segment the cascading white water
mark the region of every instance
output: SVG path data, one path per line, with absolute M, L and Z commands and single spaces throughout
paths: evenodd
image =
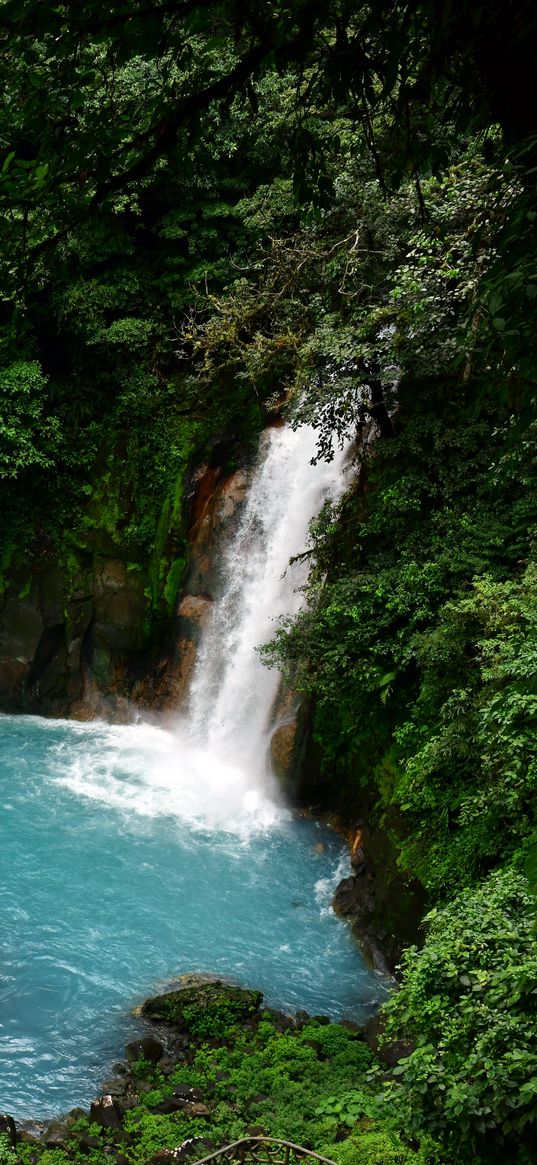
M 195 830 L 219 829 L 247 838 L 253 833 L 269 829 L 288 815 L 266 765 L 271 712 L 279 683 L 278 673 L 263 666 L 256 649 L 270 639 L 279 617 L 295 613 L 303 600 L 299 590 L 308 570 L 300 561 L 289 566 L 289 559 L 306 549 L 309 523 L 327 496 L 336 497 L 343 489 L 345 454 L 340 451 L 331 463 L 310 464 L 316 449 L 316 432 L 305 425 L 296 431 L 282 426 L 268 429 L 263 435 L 239 523 L 221 551 L 221 588 L 200 646 L 188 714 L 166 728 L 141 722 L 135 725 L 98 727 L 100 746 L 98 751 L 70 748 L 58 756 L 55 780 L 76 794 L 106 804 L 109 808 L 146 818 L 171 817 Z
M 307 425 L 295 430 L 283 426 L 267 429 L 261 439 L 258 457 L 238 528 L 222 552 L 222 589 L 203 637 L 191 690 L 190 709 L 190 731 L 194 740 L 219 759 L 237 766 L 250 778 L 260 777 L 265 767 L 266 747 L 271 711 L 279 684 L 279 674 L 261 664 L 257 648 L 270 640 L 279 617 L 296 614 L 303 599 L 299 589 L 307 577 L 307 567 L 300 561 L 290 564 L 290 559 L 306 549 L 309 524 L 327 497 L 335 498 L 342 490 L 345 453 L 340 451 L 331 463 L 311 464 L 316 448 L 316 433 Z

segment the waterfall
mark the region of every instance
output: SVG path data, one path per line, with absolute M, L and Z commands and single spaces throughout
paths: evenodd
M 340 451 L 331 463 L 311 464 L 316 450 L 316 431 L 306 425 L 294 430 L 286 426 L 268 428 L 262 435 L 247 497 L 238 525 L 221 552 L 221 591 L 204 634 L 191 687 L 189 714 L 191 737 L 212 754 L 259 778 L 265 766 L 270 717 L 280 680 L 278 673 L 261 665 L 257 648 L 270 640 L 280 617 L 295 615 L 303 601 L 300 589 L 308 575 L 304 560 L 289 562 L 306 549 L 309 524 L 327 497 L 336 498 L 342 489 L 345 454 Z
M 75 794 L 99 802 L 114 810 L 152 820 L 166 816 L 195 830 L 221 830 L 248 839 L 252 834 L 270 829 L 287 816 L 267 762 L 272 711 L 281 676 L 262 665 L 256 648 L 270 640 L 280 617 L 296 614 L 303 599 L 300 589 L 308 574 L 304 561 L 288 564 L 307 547 L 309 523 L 327 497 L 336 498 L 343 489 L 345 454 L 340 452 L 331 463 L 310 464 L 316 450 L 316 431 L 304 425 L 296 431 L 280 425 L 264 432 L 241 514 L 219 551 L 221 585 L 200 643 L 187 713 L 163 726 L 142 721 L 127 726 L 95 725 L 100 748 L 86 748 L 88 726 L 84 727 L 78 749 L 76 727 L 71 728 L 69 748 L 57 751 L 54 780 Z

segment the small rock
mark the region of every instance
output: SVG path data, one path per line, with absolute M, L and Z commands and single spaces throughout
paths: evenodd
M 153 1090 L 153 1085 L 151 1082 L 144 1080 L 133 1079 L 132 1084 L 138 1094 L 148 1093 Z
M 175 1162 L 181 1162 L 186 1161 L 194 1157 L 199 1159 L 210 1154 L 215 1148 L 214 1142 L 204 1137 L 192 1137 L 183 1141 L 181 1145 L 173 1150 L 173 1158 Z
M 163 1056 L 164 1050 L 162 1043 L 153 1036 L 145 1036 L 133 1041 L 126 1046 L 125 1051 L 127 1061 L 131 1064 L 141 1059 L 143 1059 L 153 1064 L 157 1064 Z
M 296 1018 L 278 1010 L 271 1010 L 270 1015 L 273 1023 L 277 1031 L 281 1033 L 295 1029 L 297 1025 Z M 307 1015 L 307 1013 L 301 1013 L 299 1014 Z
M 189 1104 L 188 1111 L 189 1115 L 197 1117 L 210 1117 L 210 1110 L 204 1103 L 198 1102 L 193 1103 Z
M 17 1142 L 17 1132 L 14 1119 L 8 1114 L 0 1114 L 0 1133 L 8 1136 L 11 1149 L 15 1149 Z
M 23 1144 L 30 1145 L 34 1145 L 38 1143 L 38 1139 L 31 1133 L 25 1129 L 21 1129 L 18 1133 L 18 1141 Z
M 412 1042 L 403 1040 L 391 1041 L 387 1043 L 382 1043 L 382 1037 L 384 1033 L 385 1021 L 380 1015 L 374 1015 L 367 1023 L 364 1029 L 365 1041 L 377 1057 L 390 1068 L 396 1066 L 400 1060 L 411 1054 L 415 1046 Z
M 78 1138 L 78 1145 L 84 1152 L 89 1153 L 93 1149 L 101 1148 L 101 1142 L 99 1138 L 95 1136 L 85 1133 L 81 1133 Z
M 61 1123 L 53 1122 L 47 1128 L 41 1139 L 47 1148 L 54 1149 L 67 1149 L 69 1140 L 72 1135 L 67 1127 Z
M 203 1097 L 201 1093 L 193 1087 L 186 1084 L 177 1084 L 173 1090 L 173 1095 L 178 1098 L 181 1098 L 189 1102 L 203 1102 Z M 226 1073 L 226 1077 L 230 1074 Z
M 365 863 L 364 846 L 364 831 L 358 828 L 353 838 L 351 838 L 351 864 L 355 867 L 360 867 Z
M 269 1097 L 268 1094 L 258 1093 L 249 1098 L 245 1102 L 245 1107 L 248 1108 L 252 1107 L 254 1105 L 262 1103 L 270 1098 Z
M 90 1112 L 91 1121 L 94 1121 L 102 1127 L 108 1129 L 119 1130 L 122 1126 L 123 1111 L 117 1100 L 111 1094 L 105 1094 L 100 1098 L 92 1102 Z
M 159 1114 L 166 1115 L 181 1111 L 189 1111 L 191 1107 L 189 1102 L 179 1097 L 169 1096 L 164 1099 L 153 1111 Z
M 164 1149 L 157 1152 L 149 1158 L 147 1165 L 175 1165 L 193 1159 L 191 1158 L 199 1159 L 210 1154 L 215 1148 L 214 1142 L 202 1137 L 191 1137 L 182 1142 L 180 1146 L 170 1150 Z
M 87 1117 L 87 1112 L 80 1107 L 75 1107 L 70 1110 L 65 1118 L 65 1124 L 70 1126 L 76 1122 Z
M 115 1096 L 123 1096 L 127 1090 L 128 1082 L 126 1079 L 113 1079 L 105 1082 L 103 1085 L 103 1092 Z
M 363 1026 L 361 1026 L 356 1022 L 352 1020 L 348 1019 L 342 1019 L 344 1020 L 338 1021 L 340 1026 L 349 1031 L 361 1035 L 363 1038 Z
M 374 909 L 374 896 L 373 891 L 366 867 L 364 865 L 357 874 L 347 877 L 339 883 L 332 901 L 332 907 L 338 915 L 359 918 L 369 917 Z

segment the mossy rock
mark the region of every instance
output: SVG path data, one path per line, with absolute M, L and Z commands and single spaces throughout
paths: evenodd
M 230 1026 L 243 1023 L 253 1016 L 260 1008 L 264 996 L 258 991 L 245 989 L 215 981 L 177 990 L 146 1000 L 141 1008 L 141 1015 L 152 1020 L 166 1022 L 198 1036 L 218 1037 L 224 1034 Z

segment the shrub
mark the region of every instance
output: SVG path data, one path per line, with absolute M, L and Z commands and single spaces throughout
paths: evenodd
M 450 904 L 426 916 L 427 936 L 423 949 L 410 948 L 404 954 L 402 987 L 383 1008 L 387 1020 L 386 1039 L 408 1035 L 416 1044 L 415 1050 L 398 1064 L 385 1086 L 385 1099 L 408 1134 L 420 1136 L 424 1131 L 443 1139 L 462 1161 L 495 1160 L 526 1162 L 525 1140 L 537 1121 L 537 1026 L 536 1021 L 537 937 L 535 930 L 535 906 L 524 878 L 512 869 L 496 871 L 481 886 L 461 892 Z

